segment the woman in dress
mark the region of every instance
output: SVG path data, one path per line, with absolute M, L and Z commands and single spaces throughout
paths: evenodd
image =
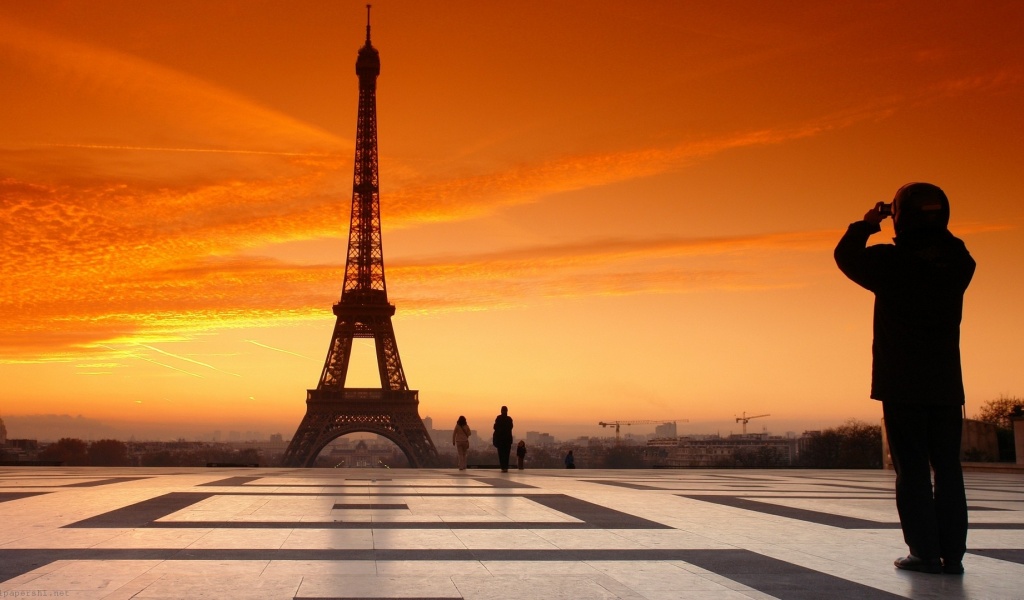
M 467 454 L 469 446 L 469 440 L 471 433 L 465 416 L 459 416 L 458 420 L 453 432 L 453 443 L 456 447 L 458 455 L 458 469 L 462 471 L 466 470 L 467 464 Z

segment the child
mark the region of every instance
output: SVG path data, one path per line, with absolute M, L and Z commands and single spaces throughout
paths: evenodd
M 525 441 L 520 440 L 517 446 L 516 451 L 518 470 L 524 470 L 524 464 L 525 456 L 527 452 Z

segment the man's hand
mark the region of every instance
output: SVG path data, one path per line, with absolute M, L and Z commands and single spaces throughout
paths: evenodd
M 863 220 L 866 222 L 878 225 L 887 217 L 881 213 L 878 203 L 865 214 Z

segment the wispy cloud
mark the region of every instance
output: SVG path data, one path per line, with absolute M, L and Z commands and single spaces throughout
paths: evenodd
M 132 56 L 57 38 L 0 18 L 0 46 L 11 59 L 4 65 L 47 89 L 72 90 L 86 102 L 108 107 L 93 121 L 38 111 L 31 96 L 12 89 L 9 101 L 21 117 L 0 134 L 0 162 L 6 166 L 0 194 L 0 310 L 8 318 L 0 335 L 0 355 L 5 361 L 66 360 L 68 352 L 98 344 L 148 344 L 148 349 L 210 369 L 210 365 L 158 350 L 153 344 L 206 330 L 323 317 L 325 308 L 335 301 L 342 275 L 338 265 L 302 266 L 244 255 L 248 249 L 273 243 L 336 236 L 345 231 L 350 192 L 351 143 L 215 85 Z M 407 311 L 469 310 L 513 305 L 537 298 L 600 294 L 680 293 L 696 289 L 752 289 L 800 283 L 766 276 L 754 260 L 745 264 L 719 259 L 725 255 L 817 251 L 829 248 L 838 232 L 820 231 L 701 239 L 612 239 L 523 248 L 489 254 L 389 262 L 389 279 Z M 890 116 L 909 100 L 892 97 L 789 124 L 609 152 L 565 155 L 540 154 L 535 158 L 456 176 L 423 174 L 404 164 L 386 191 L 389 228 L 472 218 L 518 204 L 535 203 L 560 192 L 589 189 L 678 170 L 735 149 L 780 145 Z M 990 89 L 1020 80 L 1017 72 L 947 82 L 939 92 L 953 94 Z M 201 376 L 135 353 L 131 357 Z
M 478 217 L 511 205 L 533 203 L 556 193 L 601 187 L 611 184 L 679 170 L 721 153 L 741 148 L 781 144 L 818 135 L 866 120 L 883 118 L 893 111 L 889 106 L 873 106 L 868 108 L 834 114 L 790 126 L 736 132 L 715 137 L 685 141 L 670 146 L 643 148 L 606 153 L 562 156 L 531 163 L 508 166 L 497 172 L 442 179 L 425 178 L 405 181 L 388 195 L 389 219 L 398 224 L 456 220 Z
M 4 139 L 40 142 L 72 143 L 67 138 L 51 139 L 72 130 L 96 136 L 97 132 L 80 123 L 76 126 L 76 111 L 91 110 L 87 116 L 103 125 L 104 137 L 141 138 L 192 141 L 183 147 L 232 148 L 242 139 L 264 151 L 334 150 L 346 143 L 323 131 L 276 111 L 265 108 L 247 98 L 198 78 L 131 55 L 62 38 L 30 28 L 0 14 L 0 46 L 16 65 L 16 74 L 29 78 L 43 88 L 56 88 L 75 95 L 77 102 L 65 104 L 66 114 L 54 115 L 49 120 L 14 123 L 14 131 L 4 131 Z M 47 110 L 46 103 L 32 102 L 32 95 L 10 90 L 8 111 L 17 110 L 31 116 L 32 111 Z M 106 104 L 106 110 L 96 110 L 95 104 Z
M 223 370 L 206 363 L 183 356 L 165 351 L 150 345 L 144 344 L 139 344 L 139 346 L 164 355 L 170 357 L 204 367 L 216 371 L 237 377 L 242 377 L 238 374 Z
M 246 340 L 246 342 L 263 348 L 282 353 L 294 356 L 308 360 L 314 361 L 316 360 L 304 355 L 290 351 L 278 348 L 261 343 L 254 340 Z
M 30 299 L 8 288 L 0 304 L 18 317 L 9 321 L 0 339 L 0 352 L 7 355 L 61 351 L 101 344 L 130 344 L 208 368 L 216 367 L 158 349 L 153 344 L 211 329 L 261 325 L 324 317 L 325 308 L 334 302 L 343 271 L 339 265 L 299 266 L 263 258 L 191 258 L 188 264 L 140 273 L 138 278 L 77 279 L 77 285 L 64 288 L 53 282 L 44 299 Z M 819 247 L 835 237 L 834 231 L 715 239 L 606 240 L 410 262 L 396 261 L 388 266 L 392 287 L 399 281 L 403 311 L 469 310 L 513 305 L 538 298 L 577 295 L 681 292 L 690 289 L 717 287 L 736 289 L 765 282 L 751 280 L 751 274 L 713 266 L 687 265 L 687 259 L 769 250 L 800 251 Z M 134 359 L 149 360 L 136 352 L 121 349 Z
M 39 145 L 44 147 L 97 150 L 131 151 L 148 152 L 196 153 L 201 154 L 233 154 L 304 157 L 327 158 L 339 158 L 335 155 L 322 153 L 300 152 L 268 151 L 222 148 L 186 148 L 135 146 L 88 144 L 71 144 L 47 143 Z
M 97 346 L 104 348 L 124 357 L 139 360 L 153 364 L 197 378 L 202 378 L 201 375 L 160 362 L 149 358 L 141 354 L 122 349 L 118 349 L 105 344 L 97 344 Z

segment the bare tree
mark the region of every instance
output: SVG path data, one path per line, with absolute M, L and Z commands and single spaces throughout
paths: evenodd
M 1011 429 L 1012 427 L 1010 416 L 1014 414 L 1020 414 L 1020 407 L 1024 406 L 1024 399 L 1014 396 L 1009 396 L 1001 395 L 996 399 L 987 401 L 973 417 L 976 420 L 991 423 L 1003 429 Z

